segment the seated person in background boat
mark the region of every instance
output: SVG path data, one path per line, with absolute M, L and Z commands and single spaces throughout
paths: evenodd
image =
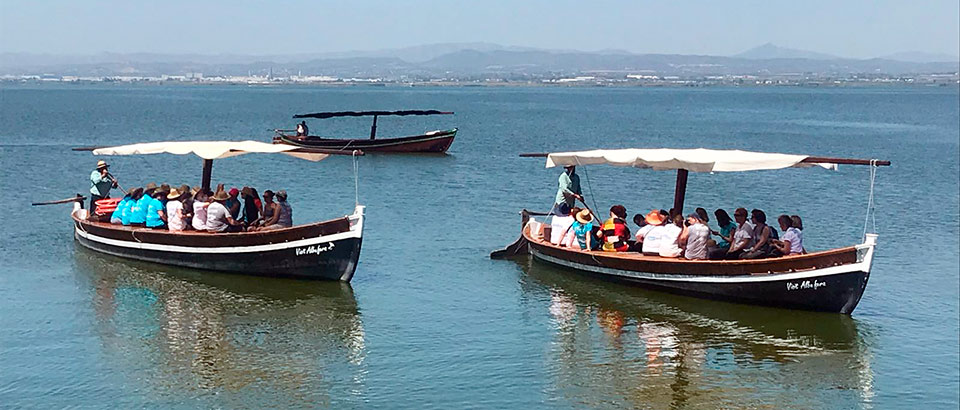
M 753 235 L 755 241 L 754 245 L 744 251 L 739 258 L 744 259 L 755 259 L 770 257 L 772 249 L 771 242 L 772 239 L 779 239 L 776 231 L 766 224 L 766 217 L 764 211 L 755 208 L 751 212 L 751 220 L 754 224 Z
M 684 218 L 680 215 L 675 215 L 671 223 L 667 223 L 658 229 L 663 233 L 660 239 L 659 256 L 664 257 L 673 258 L 680 257 L 683 253 L 682 243 L 680 241 L 681 234 L 684 230 Z
M 131 207 L 130 226 L 145 226 L 146 222 L 149 202 L 152 200 L 152 195 L 155 191 L 157 187 L 155 183 L 148 183 L 137 200 Z
M 257 221 L 260 219 L 260 206 L 257 192 L 254 188 L 248 187 L 243 187 L 240 192 L 241 197 L 243 201 L 243 220 L 246 226 L 255 226 Z
M 791 215 L 792 224 L 794 228 L 798 229 L 802 233 L 803 229 L 803 225 L 802 220 L 799 215 Z M 801 253 L 805 254 L 808 252 L 803 248 Z
M 183 216 L 183 206 L 182 199 L 185 194 L 181 193 L 178 188 L 173 188 L 170 193 L 166 195 L 167 201 L 166 207 L 167 225 L 169 230 L 176 232 L 185 230 L 186 222 Z
M 198 231 L 206 231 L 207 227 L 206 223 L 207 217 L 207 210 L 211 200 L 211 193 L 209 190 L 201 189 L 195 195 L 193 207 L 193 218 L 191 224 L 194 229 Z
M 704 260 L 708 258 L 708 241 L 710 238 L 710 229 L 700 218 L 699 213 L 692 213 L 686 218 L 687 225 L 681 234 L 678 243 L 685 244 L 684 257 L 689 260 Z
M 712 234 L 717 235 L 718 239 L 713 247 L 708 248 L 709 259 L 717 260 L 725 258 L 730 248 L 737 225 L 731 219 L 728 213 L 722 209 L 716 209 L 715 214 L 720 231 L 712 231 Z
M 309 132 L 308 127 L 304 120 L 300 122 L 302 123 L 298 123 L 296 127 L 296 136 L 301 137 L 308 136 Z
M 563 215 L 559 208 L 560 204 L 565 203 L 569 209 L 574 207 L 577 199 L 583 201 L 579 177 L 575 171 L 575 166 L 566 166 L 563 173 L 558 177 L 558 190 L 555 199 L 555 204 L 550 213 L 554 215 Z
M 150 228 L 161 229 L 166 229 L 166 215 L 165 208 L 160 198 L 166 198 L 167 193 L 159 189 L 154 191 L 154 192 L 147 204 L 147 209 L 145 225 Z
M 778 222 L 782 231 L 784 232 L 782 239 L 771 240 L 771 244 L 773 248 L 773 253 L 785 256 L 790 255 L 798 255 L 803 254 L 802 233 L 799 229 L 793 227 L 793 222 L 790 216 L 786 215 L 779 215 Z
M 743 252 L 754 244 L 754 239 L 753 234 L 754 226 L 747 221 L 747 212 L 745 208 L 737 208 L 734 213 L 734 219 L 738 225 L 734 232 L 730 247 L 727 252 L 725 259 L 738 259 Z
M 110 223 L 120 225 L 122 224 L 122 217 L 123 209 L 129 206 L 131 199 L 131 195 L 128 191 L 120 201 L 112 214 L 111 213 Z
M 229 197 L 224 203 L 230 214 L 233 219 L 239 219 L 241 210 L 241 203 L 238 197 L 240 192 L 236 187 L 229 189 Z
M 592 234 L 594 226 L 593 217 L 588 209 L 583 209 L 575 215 L 575 220 L 568 230 L 572 230 L 575 236 L 580 249 L 583 250 L 597 250 L 599 247 L 599 242 L 592 238 Z M 566 230 L 562 236 L 566 236 Z
M 206 224 L 207 231 L 212 232 L 239 232 L 243 231 L 242 224 L 231 217 L 229 210 L 225 207 L 225 202 L 229 199 L 229 195 L 220 188 L 212 197 L 213 202 L 210 202 L 206 210 L 207 219 Z
M 661 244 L 661 240 L 664 234 L 663 227 L 667 220 L 659 211 L 652 211 L 645 216 L 646 225 L 637 232 L 637 241 L 642 244 L 641 248 L 642 253 L 649 256 L 658 256 Z
M 598 233 L 598 237 L 601 241 L 603 250 L 609 252 L 626 252 L 629 248 L 628 240 L 631 238 L 630 231 L 625 220 L 627 213 L 625 207 L 621 205 L 614 205 L 610 210 L 610 218 L 603 223 L 601 231 Z

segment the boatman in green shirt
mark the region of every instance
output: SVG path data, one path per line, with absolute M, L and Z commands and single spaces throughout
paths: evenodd
M 558 190 L 553 208 L 550 214 L 559 215 L 567 215 L 561 212 L 560 208 L 562 204 L 566 204 L 566 209 L 574 208 L 576 199 L 583 200 L 579 176 L 575 172 L 575 166 L 566 166 L 564 173 L 559 176 L 558 185 Z
M 109 166 L 104 160 L 99 160 L 96 168 L 90 175 L 91 186 L 90 191 L 91 195 L 89 208 L 91 215 L 96 211 L 96 201 L 99 200 L 109 198 L 109 192 L 111 188 L 118 186 L 116 181 L 108 171 Z

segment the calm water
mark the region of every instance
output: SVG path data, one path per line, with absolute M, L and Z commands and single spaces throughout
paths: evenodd
M 65 86 L 15 87 L 0 88 L 0 157 L 6 172 L 0 181 L 0 247 L 0 407 L 65 407 L 576 408 L 957 408 L 959 380 L 960 192 L 960 103 L 957 88 L 795 89 L 596 89 L 308 88 Z M 487 254 L 517 238 L 520 209 L 546 210 L 552 201 L 558 169 L 544 169 L 542 159 L 518 159 L 517 152 L 657 146 L 733 148 L 892 160 L 895 166 L 879 170 L 877 194 L 880 249 L 866 294 L 852 317 L 718 303 L 660 294 L 591 279 L 526 261 L 490 261 Z M 360 199 L 369 209 L 360 267 L 352 285 L 238 277 L 132 262 L 91 253 L 74 244 L 66 206 L 30 207 L 28 202 L 63 198 L 84 190 L 96 158 L 69 147 L 175 139 L 270 139 L 270 129 L 291 127 L 293 113 L 333 110 L 414 108 L 454 110 L 455 116 L 379 120 L 381 137 L 458 126 L 461 131 L 448 156 L 366 156 L 360 160 Z M 804 170 L 690 176 L 686 206 L 762 208 L 770 215 L 794 212 L 803 216 L 808 250 L 855 244 L 862 233 L 868 185 L 867 167 L 841 167 L 840 171 Z M 349 214 L 355 200 L 351 159 L 338 157 L 316 164 L 280 156 L 245 156 L 216 162 L 213 180 L 229 184 L 288 190 L 299 223 Z M 671 205 L 675 174 L 597 166 L 580 171 L 589 199 L 601 209 L 622 202 L 631 214 Z M 123 186 L 152 182 L 198 183 L 201 162 L 193 156 L 107 157 Z M 370 127 L 366 119 L 312 121 L 311 130 L 328 135 L 365 135 Z

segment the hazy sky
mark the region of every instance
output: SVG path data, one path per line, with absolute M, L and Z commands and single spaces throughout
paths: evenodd
M 366 1 L 312 1 L 290 0 L 260 1 L 180 1 L 98 0 L 90 1 L 32 0 L 0 0 L 0 51 L 66 54 L 92 54 L 106 51 L 115 52 L 285 54 L 378 49 L 447 42 L 483 42 L 544 48 L 589 50 L 622 49 L 632 52 L 731 55 L 768 41 L 783 46 L 858 58 L 872 57 L 902 51 L 918 51 L 960 55 L 960 0 L 900 1 L 872 0 L 735 1 L 520 1 L 460 1 L 456 0 Z

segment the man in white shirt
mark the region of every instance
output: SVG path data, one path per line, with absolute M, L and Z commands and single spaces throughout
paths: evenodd
M 239 232 L 243 231 L 242 225 L 231 217 L 229 211 L 223 203 L 231 197 L 227 193 L 222 190 L 218 190 L 213 197 L 214 202 L 211 202 L 207 208 L 206 230 L 210 232 Z

